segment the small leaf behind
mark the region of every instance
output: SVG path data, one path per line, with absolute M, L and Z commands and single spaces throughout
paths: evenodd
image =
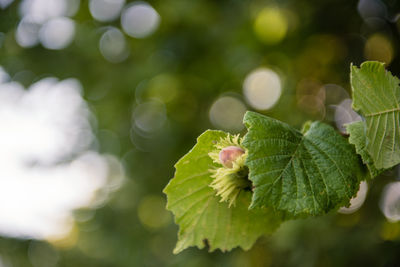
M 360 68 L 353 66 L 351 68 L 351 83 L 353 94 L 353 108 L 358 111 L 365 117 L 366 125 L 366 149 L 371 156 L 377 169 L 385 169 L 390 168 L 400 163 L 400 95 L 399 80 L 389 72 L 385 70 L 383 63 L 370 61 L 362 64 Z

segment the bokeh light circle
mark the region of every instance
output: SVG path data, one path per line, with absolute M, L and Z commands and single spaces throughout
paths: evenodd
M 39 35 L 39 39 L 43 46 L 48 49 L 57 50 L 62 49 L 68 46 L 73 40 L 75 33 L 75 25 L 74 21 L 68 18 L 64 17 L 58 17 L 60 18 L 55 18 L 48 21 L 44 24 L 40 30 Z
M 158 28 L 160 21 L 160 17 L 156 10 L 152 6 L 145 2 L 135 2 L 123 10 L 121 17 L 121 22 L 123 30 L 130 36 L 137 38 L 144 38 L 150 35 Z
M 7 8 L 14 0 L 0 0 L 0 8 L 3 9 Z
M 148 195 L 143 198 L 140 202 L 138 208 L 138 216 L 140 220 L 143 225 L 149 228 L 153 228 L 155 229 L 163 227 L 169 224 L 171 220 L 170 214 L 165 208 L 165 204 L 166 206 L 165 200 L 161 197 L 157 195 Z
M 126 59 L 129 54 L 129 50 L 127 48 L 126 40 L 124 34 L 118 29 L 112 27 L 105 32 L 101 37 L 99 43 L 99 47 L 100 51 L 104 58 L 110 62 L 115 63 L 120 62 Z
M 350 99 L 345 99 L 337 105 L 334 106 L 335 110 L 334 119 L 337 127 L 339 131 L 343 132 L 341 133 L 346 133 L 346 129 L 345 125 L 348 124 L 358 121 L 362 120 L 361 116 L 352 109 L 352 100 Z
M 372 34 L 367 40 L 365 44 L 364 51 L 365 58 L 368 60 L 380 61 L 386 63 L 386 64 L 390 64 L 393 59 L 394 55 L 394 49 L 391 41 L 385 36 L 381 34 Z
M 30 19 L 28 18 L 23 18 L 19 23 L 16 31 L 15 36 L 17 43 L 22 47 L 27 48 L 35 46 L 39 41 L 38 35 L 41 25 L 36 23 Z
M 22 17 L 28 18 L 35 22 L 39 24 L 43 24 L 50 19 L 59 17 L 67 15 L 69 7 L 69 5 L 74 4 L 75 1 L 69 0 L 50 0 L 52 1 L 44 0 L 22 0 L 19 10 Z
M 137 106 L 133 112 L 133 116 L 134 124 L 137 128 L 146 133 L 154 133 L 161 129 L 164 125 L 167 119 L 165 107 L 163 103 L 156 101 L 148 101 Z
M 229 96 L 223 96 L 216 100 L 212 105 L 209 112 L 209 117 L 212 124 L 216 127 L 220 129 L 232 131 L 240 131 L 244 127 L 242 122 L 244 114 L 246 111 L 246 107 L 241 100 L 235 97 Z
M 121 11 L 125 3 L 125 0 L 90 0 L 89 5 L 89 10 L 92 16 L 97 20 L 102 22 L 106 22 L 114 20 L 119 17 Z
M 378 17 L 385 18 L 387 15 L 387 9 L 385 5 L 382 1 L 378 0 L 359 0 L 357 5 L 357 9 L 359 13 L 363 19 L 371 18 L 380 18 Z
M 380 207 L 382 212 L 389 221 L 394 222 L 400 221 L 400 182 L 394 182 L 386 185 L 383 191 L 382 197 L 381 198 Z
M 265 68 L 260 68 L 251 72 L 245 79 L 243 86 L 243 92 L 249 105 L 256 109 L 261 110 L 267 110 L 272 108 L 276 104 L 280 97 L 282 92 L 281 80 L 277 73 L 269 69 Z
M 255 33 L 258 38 L 263 42 L 267 44 L 276 44 L 282 41 L 285 37 L 287 33 L 288 29 L 288 20 L 285 15 L 280 9 L 273 7 L 266 7 L 258 14 L 255 20 L 253 27 Z
M 367 195 L 368 189 L 368 185 L 366 181 L 362 181 L 360 184 L 359 190 L 357 193 L 357 195 L 350 200 L 350 206 L 348 207 L 341 207 L 338 211 L 339 213 L 346 214 L 350 214 L 355 212 L 359 209 L 360 209 L 363 204 L 365 201 Z

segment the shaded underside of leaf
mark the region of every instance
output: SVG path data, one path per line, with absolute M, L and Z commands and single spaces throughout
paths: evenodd
M 385 70 L 383 63 L 375 62 L 364 62 L 358 69 L 355 65 L 351 67 L 351 83 L 353 94 L 353 108 L 358 111 L 365 117 L 366 125 L 366 147 L 375 164 L 378 169 L 386 169 L 394 166 L 400 163 L 400 107 L 399 103 L 400 95 L 399 80 L 389 72 Z
M 225 252 L 239 246 L 248 250 L 261 235 L 273 232 L 280 224 L 282 219 L 279 213 L 275 213 L 270 209 L 248 210 L 252 193 L 248 191 L 241 192 L 234 207 L 229 208 L 227 202 L 220 202 L 221 198 L 216 196 L 216 192 L 209 186 L 212 180 L 209 169 L 218 167 L 207 154 L 214 149 L 214 143 L 227 136 L 225 132 L 208 130 L 199 137 L 196 144 L 191 151 L 177 162 L 175 176 L 164 190 L 168 198 L 167 209 L 173 212 L 176 222 L 179 226 L 178 241 L 174 253 L 178 253 L 188 247 L 195 246 L 201 249 L 208 245 L 210 252 L 218 248 Z
M 243 121 L 248 129 L 243 144 L 249 153 L 246 163 L 250 172 L 249 178 L 255 187 L 252 200 L 251 208 L 266 207 L 273 207 L 278 210 L 286 211 L 293 215 L 300 215 L 305 214 L 316 215 L 323 214 L 338 206 L 348 205 L 350 198 L 354 196 L 358 189 L 359 183 L 365 176 L 365 170 L 353 147 L 330 126 L 319 122 L 311 123 L 305 135 L 285 123 L 253 112 L 247 112 Z
M 386 169 L 378 169 L 376 168 L 372 158 L 369 154 L 366 147 L 366 126 L 363 121 L 359 121 L 346 125 L 347 134 L 348 132 L 349 136 L 349 143 L 355 145 L 356 151 L 361 157 L 363 161 L 363 163 L 367 165 L 370 174 L 370 178 L 374 178 L 384 171 Z

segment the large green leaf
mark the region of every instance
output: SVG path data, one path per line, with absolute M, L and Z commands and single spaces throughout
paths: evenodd
M 350 199 L 357 191 L 360 180 L 364 178 L 365 172 L 363 166 L 352 145 L 348 143 L 346 139 L 337 133 L 331 126 L 318 122 L 307 124 L 304 135 L 300 132 L 285 123 L 253 112 L 247 112 L 244 119 L 248 131 L 242 144 L 248 149 L 248 157 L 246 162 L 250 171 L 249 177 L 255 187 L 251 207 L 256 208 L 266 206 L 271 206 L 279 210 L 283 210 L 295 215 L 307 214 L 316 215 L 325 213 L 334 208 L 348 204 Z
M 366 147 L 374 162 L 377 168 L 389 168 L 400 163 L 400 104 L 399 106 L 400 95 L 399 80 L 386 71 L 383 63 L 375 62 L 364 62 L 359 69 L 355 66 L 351 66 L 351 82 L 353 93 L 353 108 L 358 111 L 365 117 L 366 125 Z
M 208 130 L 199 137 L 196 144 L 192 150 L 177 162 L 175 176 L 164 190 L 168 199 L 167 207 L 175 216 L 175 221 L 180 227 L 177 244 L 174 253 L 178 253 L 191 245 L 203 248 L 207 243 L 211 252 L 218 248 L 224 252 L 238 246 L 248 250 L 260 235 L 270 233 L 278 227 L 281 221 L 281 216 L 270 209 L 247 210 L 251 200 L 251 192 L 245 191 L 241 192 L 234 207 L 229 208 L 227 202 L 220 202 L 220 197 L 216 196 L 216 192 L 209 186 L 213 178 L 210 177 L 210 169 L 217 166 L 207 154 L 214 149 L 214 143 L 227 136 L 225 132 Z
M 349 143 L 355 145 L 356 151 L 362 158 L 364 164 L 366 164 L 370 173 L 370 178 L 373 178 L 377 176 L 385 170 L 386 169 L 378 169 L 376 168 L 371 156 L 369 154 L 366 147 L 366 127 L 364 122 L 363 121 L 359 121 L 346 125 L 346 129 L 350 136 L 349 137 Z

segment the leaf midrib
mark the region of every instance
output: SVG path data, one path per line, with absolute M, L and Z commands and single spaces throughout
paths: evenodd
M 388 113 L 399 111 L 400 113 L 400 107 L 398 107 L 393 109 L 387 110 L 386 110 L 378 112 L 367 114 L 365 114 L 365 117 L 369 117 L 378 116 Z

